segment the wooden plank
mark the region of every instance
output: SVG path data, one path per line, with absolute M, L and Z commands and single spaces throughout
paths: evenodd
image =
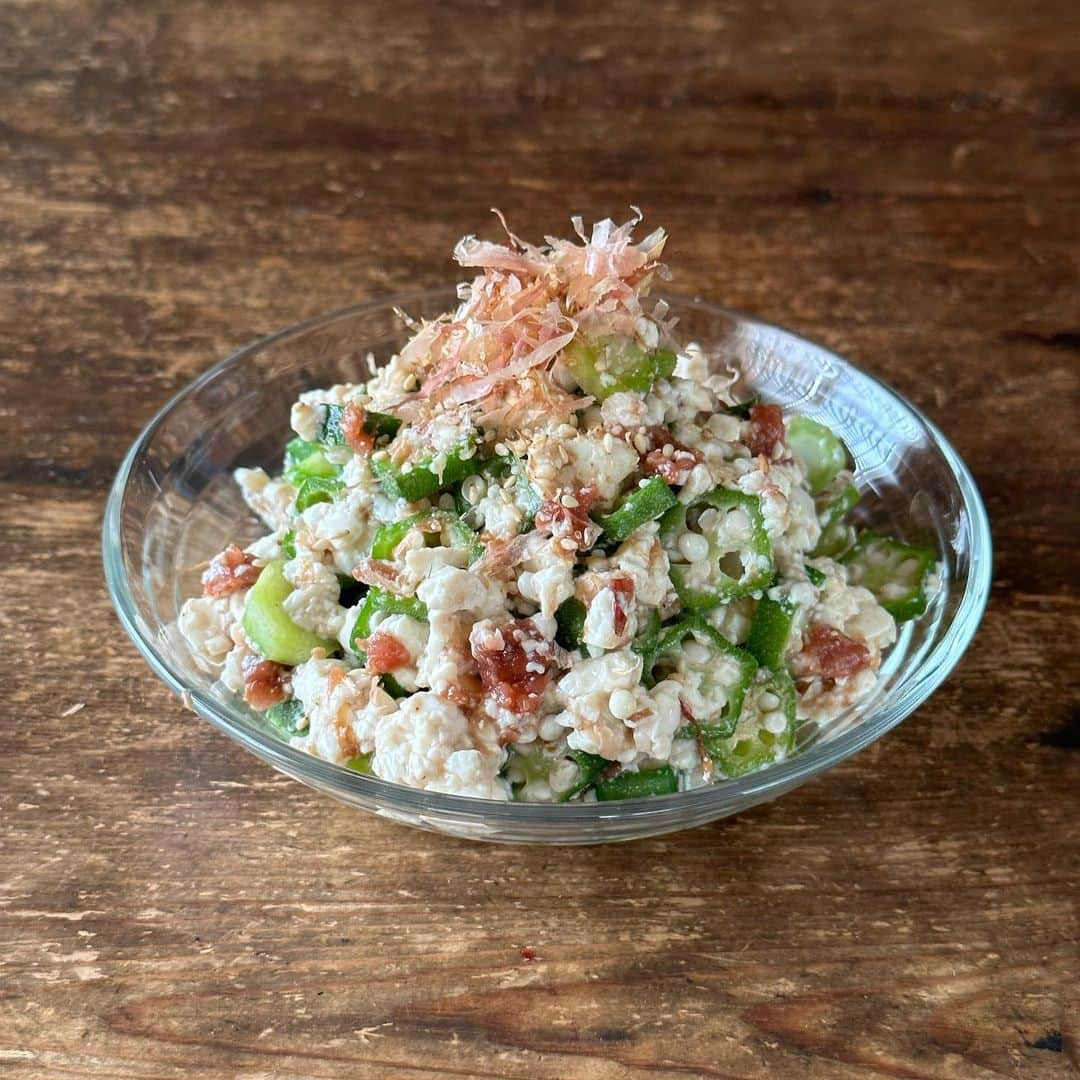
M 0 785 L 0 1073 L 22 1077 L 477 1077 L 606 1080 L 653 1077 L 1065 1077 L 1076 1073 L 1078 936 L 1077 501 L 1080 202 L 1076 80 L 1080 19 L 1060 3 L 748 4 L 483 5 L 467 2 L 170 4 L 51 0 L 0 7 L 0 404 L 8 435 L 0 449 L 5 747 Z M 972 466 L 991 510 L 997 546 L 994 595 L 980 636 L 934 700 L 882 742 L 782 801 L 690 833 L 614 848 L 556 851 L 475 846 L 370 820 L 277 776 L 184 711 L 146 669 L 118 626 L 100 583 L 98 532 L 105 493 L 126 446 L 167 397 L 220 355 L 263 333 L 326 309 L 452 274 L 448 250 L 464 231 L 496 232 L 487 208 L 499 204 L 525 236 L 564 230 L 569 213 L 620 215 L 633 202 L 670 230 L 677 288 L 756 312 L 845 352 L 907 393 L 941 425 Z

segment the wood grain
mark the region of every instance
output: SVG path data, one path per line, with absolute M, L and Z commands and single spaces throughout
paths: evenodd
M 607 1080 L 626 1077 L 1053 1078 L 1077 1075 L 1080 1007 L 1077 655 L 1077 394 L 1080 365 L 1080 23 L 1075 6 L 1056 2 L 754 3 L 332 3 L 45 0 L 0 6 L 0 484 L 4 754 L 0 762 L 0 1074 L 14 1078 L 316 1077 Z M 890 380 L 940 423 L 972 466 L 990 509 L 997 547 L 994 595 L 982 631 L 946 687 L 893 734 L 818 782 L 730 822 L 628 847 L 557 851 L 473 846 L 368 820 L 277 776 L 183 711 L 143 665 L 112 614 L 99 572 L 98 527 L 106 488 L 127 445 L 166 398 L 221 354 L 260 334 L 326 309 L 452 273 L 447 252 L 464 231 L 494 231 L 487 208 L 498 204 L 525 236 L 564 230 L 570 213 L 622 215 L 633 202 L 670 230 L 679 291 L 708 295 L 816 337 Z

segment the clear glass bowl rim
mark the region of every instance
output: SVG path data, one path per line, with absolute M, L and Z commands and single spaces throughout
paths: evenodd
M 122 511 L 129 480 L 138 461 L 171 411 L 227 368 L 268 347 L 337 322 L 382 309 L 406 308 L 438 294 L 449 296 L 446 287 L 386 296 L 325 313 L 257 339 L 217 362 L 172 396 L 147 424 L 124 457 L 107 499 L 103 522 L 102 551 L 107 588 L 124 629 L 155 674 L 205 720 L 283 773 L 351 802 L 384 806 L 386 810 L 489 827 L 566 826 L 569 832 L 605 822 L 634 820 L 660 832 L 669 818 L 673 827 L 686 815 L 702 821 L 770 799 L 827 770 L 880 738 L 925 702 L 951 672 L 974 636 L 988 601 L 992 575 L 992 542 L 988 516 L 971 472 L 941 431 L 912 403 L 887 384 L 819 344 L 792 332 L 702 299 L 670 294 L 664 298 L 764 331 L 777 332 L 821 352 L 874 383 L 913 415 L 946 461 L 958 485 L 971 528 L 970 570 L 950 626 L 924 659 L 922 677 L 846 731 L 756 773 L 685 792 L 645 799 L 590 803 L 546 804 L 491 801 L 412 788 L 360 774 L 311 756 L 225 710 L 173 668 L 168 654 L 140 614 L 128 577 L 123 554 Z

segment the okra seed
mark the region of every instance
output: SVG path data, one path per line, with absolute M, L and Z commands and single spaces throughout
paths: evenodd
M 738 540 L 745 540 L 749 538 L 751 531 L 750 519 L 742 509 L 734 509 L 727 514 L 726 529 L 729 535 Z
M 678 539 L 678 549 L 688 562 L 698 562 L 706 558 L 709 553 L 709 543 L 704 537 L 696 533 L 686 532 Z
M 766 713 L 762 719 L 762 724 L 766 731 L 775 735 L 779 735 L 785 732 L 787 728 L 787 718 L 782 711 L 778 710 Z
M 474 475 L 467 478 L 462 485 L 462 495 L 465 501 L 472 505 L 479 503 L 483 498 L 486 493 L 486 483 L 483 477 L 478 475 Z
M 608 703 L 609 710 L 617 719 L 624 720 L 630 717 L 636 709 L 636 701 L 633 693 L 625 689 L 617 689 L 611 693 Z
M 760 707 L 767 712 L 774 710 L 779 706 L 780 702 L 779 698 L 773 693 L 766 691 L 760 696 Z

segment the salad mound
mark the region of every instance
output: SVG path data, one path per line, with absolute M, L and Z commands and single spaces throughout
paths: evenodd
M 202 595 L 184 603 L 178 625 L 195 658 L 300 749 L 349 768 L 419 788 L 490 799 L 553 802 L 623 799 L 685 790 L 766 767 L 793 752 L 800 723 L 829 720 L 869 693 L 898 623 L 924 613 L 937 576 L 935 553 L 857 528 L 848 519 L 859 498 L 847 450 L 829 428 L 764 401 L 735 399 L 737 372 L 695 342 L 683 342 L 664 300 L 648 298 L 652 282 L 669 276 L 660 259 L 667 238 L 660 228 L 635 243 L 636 218 L 623 224 L 573 222 L 577 239 L 489 242 L 466 236 L 455 248 L 456 262 L 478 273 L 458 289 L 458 309 L 432 321 L 411 322 L 409 343 L 365 381 L 305 392 L 291 408 L 292 431 L 279 476 L 254 468 L 235 471 L 244 499 L 270 531 L 245 549 L 230 544 L 205 569 Z

